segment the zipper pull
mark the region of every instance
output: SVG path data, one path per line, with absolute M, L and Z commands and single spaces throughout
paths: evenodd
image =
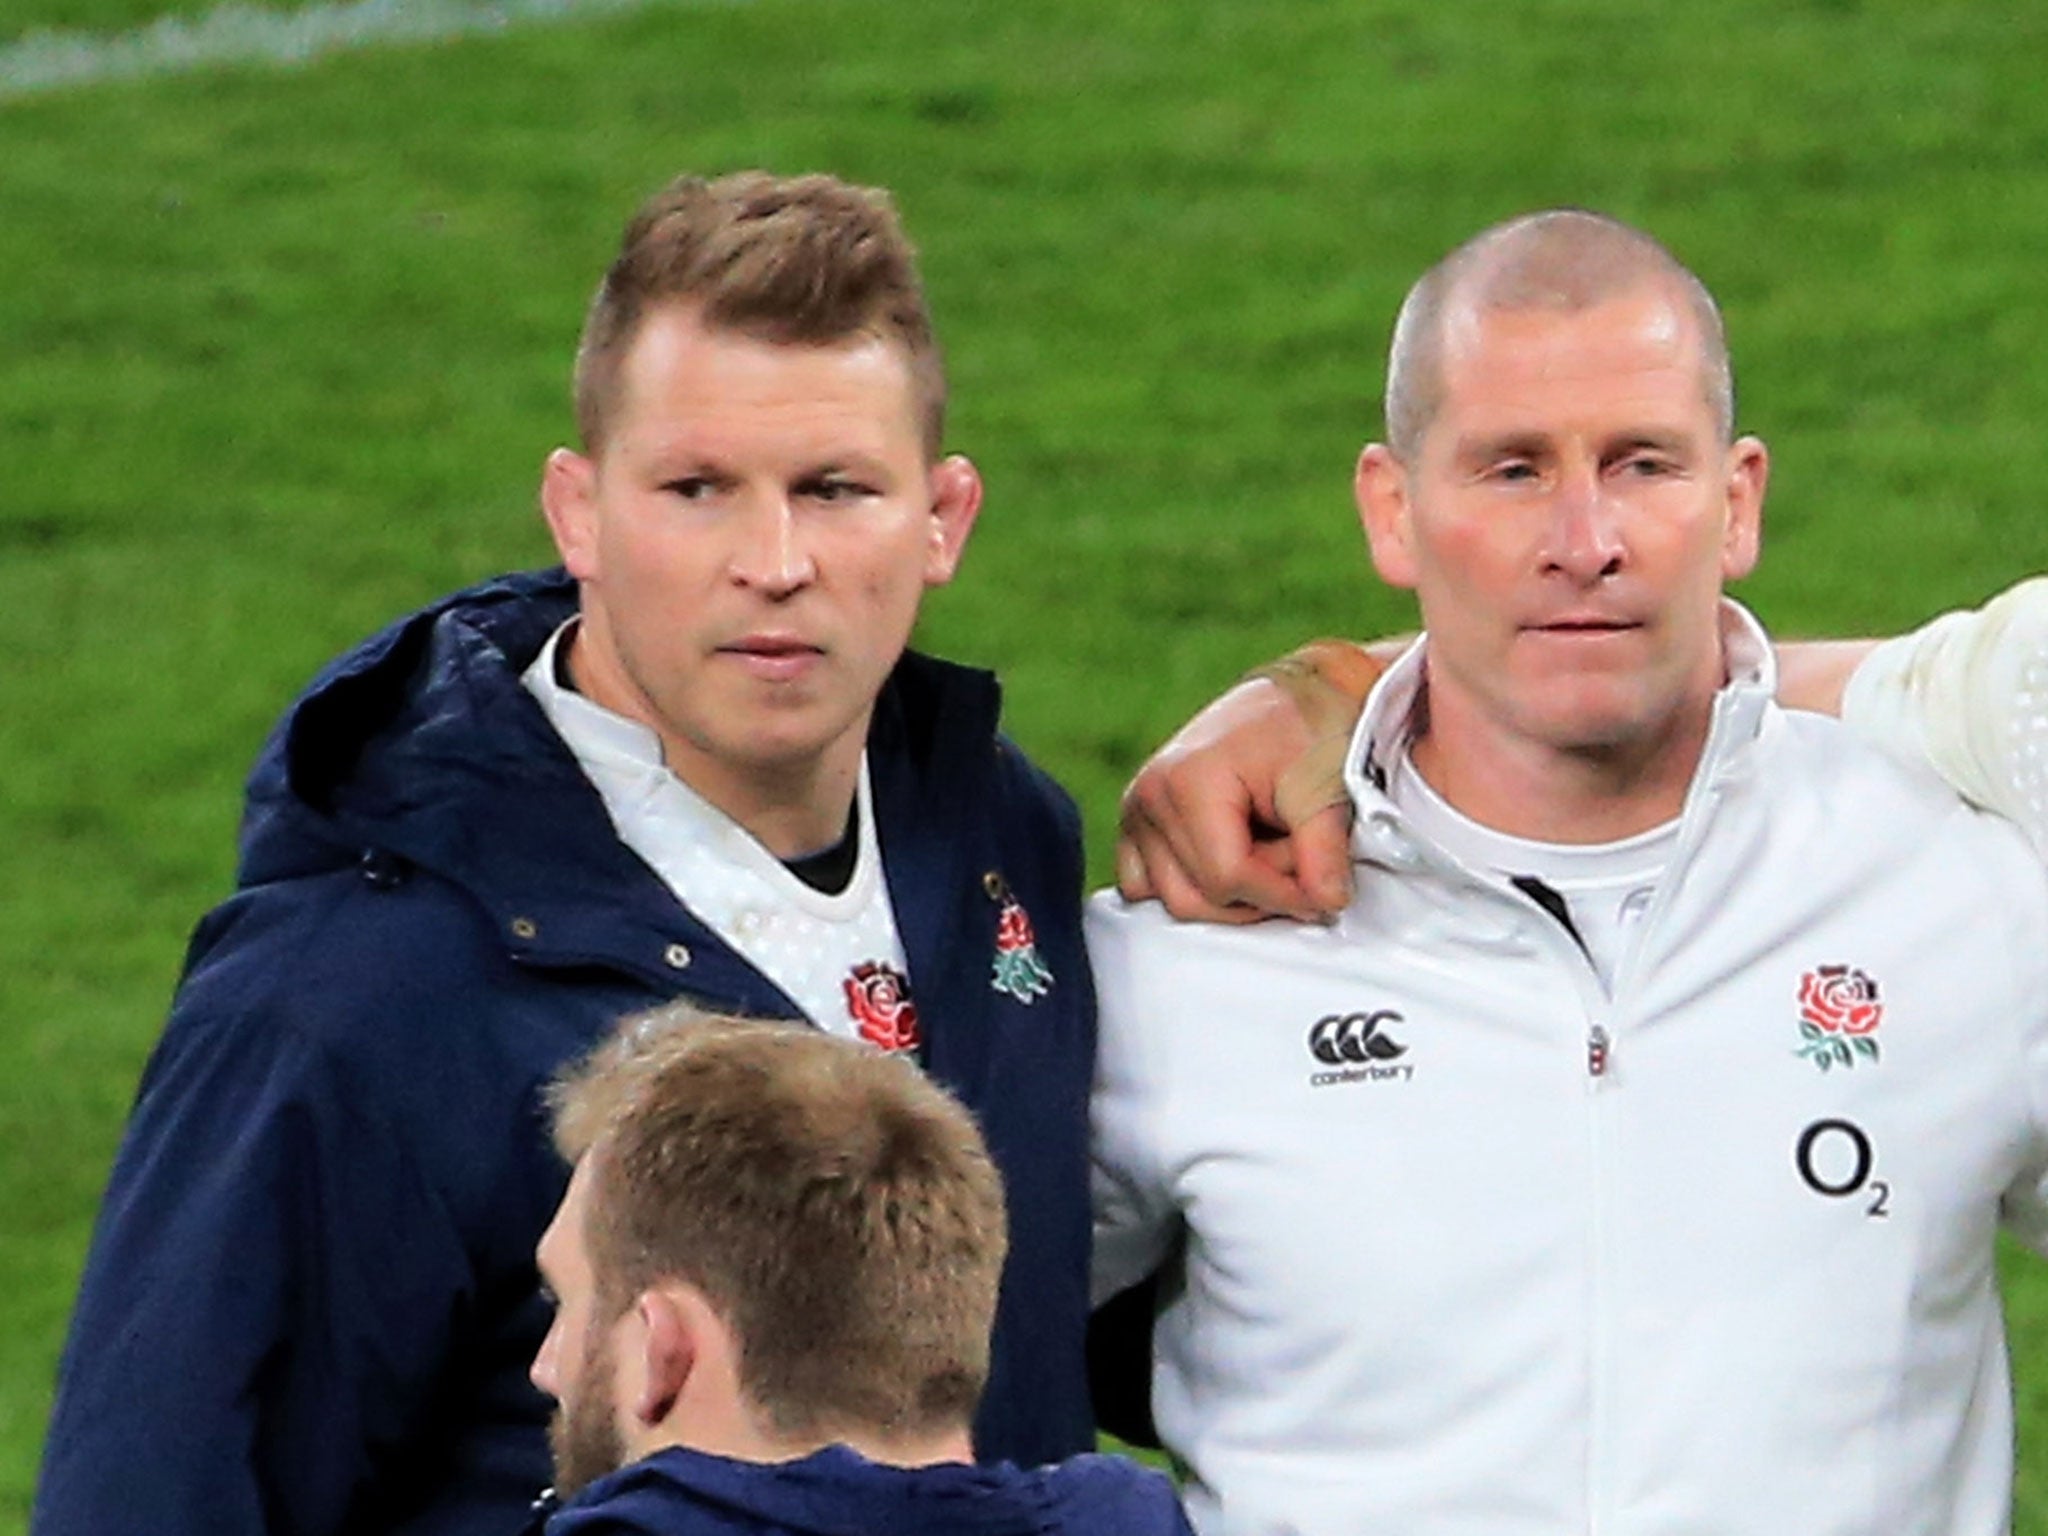
M 1587 1069 L 1590 1076 L 1597 1079 L 1605 1074 L 1608 1066 L 1610 1051 L 1610 1038 L 1603 1026 L 1596 1024 L 1591 1027 L 1587 1039 Z

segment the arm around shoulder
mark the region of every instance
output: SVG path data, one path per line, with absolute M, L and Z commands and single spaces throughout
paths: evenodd
M 1177 918 L 1242 923 L 1278 915 L 1315 919 L 1341 909 L 1349 895 L 1348 827 L 1342 779 L 1343 753 L 1364 701 L 1401 643 L 1319 639 L 1257 669 L 1194 717 L 1141 768 L 1122 797 L 1118 884 L 1130 900 L 1160 899 Z

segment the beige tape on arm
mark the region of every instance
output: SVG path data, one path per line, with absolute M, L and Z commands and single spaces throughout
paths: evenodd
M 1275 789 L 1276 810 L 1284 827 L 1294 828 L 1322 810 L 1345 800 L 1343 769 L 1346 751 L 1364 701 L 1383 671 L 1385 665 L 1353 641 L 1321 637 L 1246 673 L 1246 680 L 1264 678 L 1286 691 L 1315 738 L 1308 751 L 1283 773 Z

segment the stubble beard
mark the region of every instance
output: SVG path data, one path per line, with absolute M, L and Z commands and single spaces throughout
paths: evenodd
M 625 1447 L 614 1417 L 613 1400 L 614 1363 L 611 1352 L 598 1335 L 587 1338 L 580 1377 L 573 1395 L 559 1403 L 548 1430 L 555 1470 L 555 1491 L 560 1498 L 569 1498 L 594 1481 L 618 1469 L 625 1462 Z

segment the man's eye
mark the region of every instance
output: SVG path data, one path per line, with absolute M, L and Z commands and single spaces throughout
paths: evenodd
M 871 488 L 861 483 L 849 480 L 832 478 L 821 478 L 799 486 L 801 493 L 811 500 L 829 503 L 836 503 L 850 501 L 872 493 Z
M 680 477 L 665 483 L 661 489 L 686 501 L 701 501 L 709 498 L 717 487 L 709 477 L 693 475 Z
M 1642 478 L 1656 478 L 1665 476 L 1674 472 L 1675 467 L 1669 460 L 1657 455 L 1638 454 L 1624 460 L 1622 467 L 1625 474 Z
M 1538 473 L 1534 465 L 1527 461 L 1513 460 L 1497 464 L 1491 471 L 1492 478 L 1512 482 L 1523 482 L 1535 479 Z

